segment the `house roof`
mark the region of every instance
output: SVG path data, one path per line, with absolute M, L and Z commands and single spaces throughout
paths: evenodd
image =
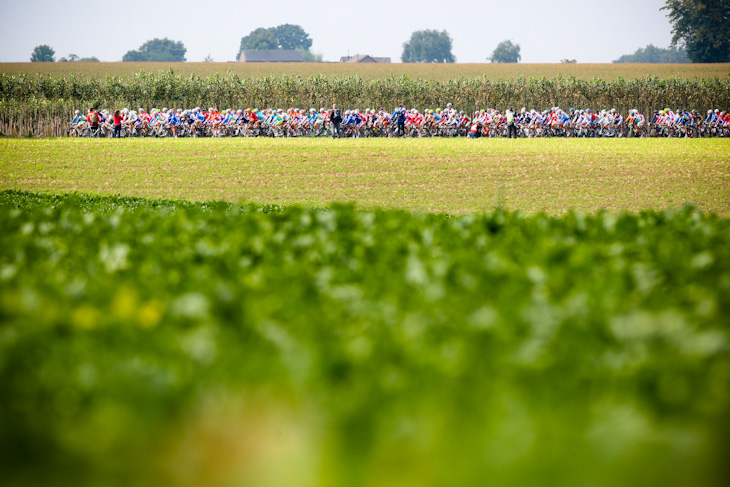
M 353 56 L 349 56 L 341 57 L 340 62 L 345 63 L 368 63 L 366 62 L 375 63 L 390 63 L 391 59 L 388 57 L 375 57 L 368 55 L 363 55 L 357 54 Z
M 239 57 L 239 62 L 303 62 L 304 60 L 300 52 L 293 50 L 287 50 L 273 49 L 271 50 L 243 50 Z

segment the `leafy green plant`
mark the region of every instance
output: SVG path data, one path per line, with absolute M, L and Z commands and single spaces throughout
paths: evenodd
M 5 190 L 0 195 L 0 463 L 7 485 L 200 485 L 587 485 L 717 485 L 726 474 L 729 363 L 730 222 L 688 207 L 664 212 L 526 217 L 506 210 L 458 217 L 389 211 L 361 211 L 346 205 L 312 208 L 205 203 L 75 195 L 55 196 Z

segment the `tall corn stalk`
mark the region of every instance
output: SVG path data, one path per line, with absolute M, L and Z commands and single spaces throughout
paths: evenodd
M 542 109 L 554 106 L 598 109 L 615 108 L 624 113 L 633 107 L 648 115 L 653 110 L 667 107 L 704 110 L 720 107 L 727 109 L 730 105 L 730 78 L 689 79 L 651 77 L 626 80 L 620 77 L 610 83 L 601 79 L 585 80 L 573 77 L 498 79 L 460 77 L 447 81 L 415 79 L 405 76 L 366 80 L 359 76 L 305 77 L 289 75 L 241 78 L 230 71 L 225 75 L 215 74 L 206 78 L 176 75 L 171 70 L 156 75 L 142 70 L 131 77 L 108 76 L 104 78 L 62 77 L 22 74 L 16 75 L 0 74 L 0 133 L 19 136 L 40 135 L 60 136 L 65 134 L 74 109 L 85 111 L 90 107 L 111 109 L 127 107 L 131 109 L 208 107 L 225 108 L 314 108 L 329 107 L 333 102 L 347 108 L 392 108 L 400 103 L 420 109 L 443 107 L 450 102 L 457 108 L 468 112 L 491 107 L 499 109 L 524 107 Z

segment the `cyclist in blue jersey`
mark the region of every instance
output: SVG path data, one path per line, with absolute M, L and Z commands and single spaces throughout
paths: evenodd
M 78 110 L 75 110 L 75 115 L 71 122 L 69 122 L 73 125 L 79 126 L 87 121 L 87 117 Z
M 685 138 L 691 137 L 692 133 L 693 120 L 690 114 L 686 110 L 678 111 L 678 119 L 677 124 L 684 135 L 684 139 Z
M 176 126 L 180 124 L 180 113 L 171 110 L 169 115 L 168 122 L 171 126 Z M 182 111 L 179 108 L 178 111 Z
M 305 125 L 310 134 L 313 133 L 318 133 L 322 122 L 322 118 L 315 108 L 310 108 L 306 118 Z

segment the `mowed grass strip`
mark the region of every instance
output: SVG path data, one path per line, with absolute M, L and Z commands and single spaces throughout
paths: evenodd
M 152 73 L 165 72 L 171 69 L 177 74 L 185 76 L 195 75 L 205 77 L 216 73 L 225 74 L 230 70 L 241 77 L 255 77 L 288 75 L 311 76 L 324 75 L 330 77 L 359 75 L 367 79 L 378 79 L 406 75 L 413 78 L 446 81 L 462 76 L 468 78 L 485 76 L 491 79 L 512 79 L 520 77 L 540 77 L 573 76 L 583 79 L 600 78 L 611 82 L 620 76 L 627 78 L 640 78 L 657 75 L 661 78 L 677 77 L 690 79 L 699 78 L 728 77 L 730 73 L 730 63 L 698 64 L 630 64 L 621 63 L 599 64 L 577 64 L 547 63 L 543 64 L 475 63 L 441 64 L 437 63 L 419 64 L 410 63 L 372 64 L 322 63 L 154 63 L 145 62 L 139 63 L 126 62 L 77 63 L 0 63 L 0 72 L 12 74 L 27 73 L 65 77 L 71 74 L 99 78 L 107 75 L 130 76 L 141 71 Z
M 661 210 L 693 202 L 702 210 L 730 217 L 730 141 L 719 139 L 608 139 L 482 139 L 475 141 L 460 139 L 133 139 L 49 139 L 36 140 L 0 139 L 0 189 L 17 189 L 54 193 L 79 192 L 104 195 L 121 195 L 171 199 L 243 201 L 321 206 L 333 202 L 352 202 L 363 208 L 395 208 L 421 212 L 469 213 L 483 211 L 499 207 L 532 213 L 562 214 L 572 209 L 585 212 Z

